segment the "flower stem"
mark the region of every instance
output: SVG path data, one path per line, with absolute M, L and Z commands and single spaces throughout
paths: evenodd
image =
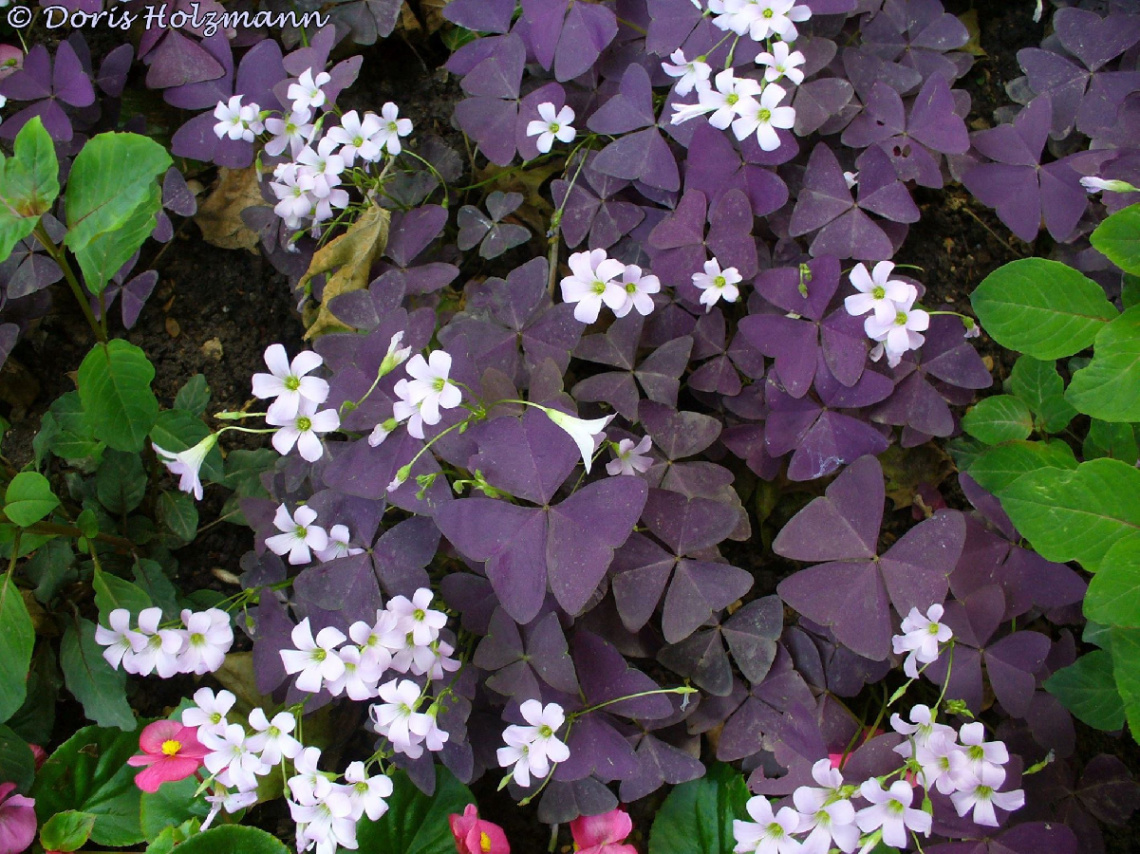
M 63 249 L 54 243 L 47 232 L 41 220 L 34 229 L 34 234 L 51 258 L 60 267 L 68 284 L 84 315 L 96 336 L 98 341 L 105 343 L 107 339 L 106 331 L 95 318 L 90 305 Z

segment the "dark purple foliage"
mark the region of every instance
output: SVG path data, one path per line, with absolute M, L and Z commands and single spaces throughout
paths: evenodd
M 19 130 L 34 116 L 39 116 L 48 132 L 54 139 L 64 142 L 71 140 L 73 133 L 72 122 L 63 105 L 73 108 L 87 107 L 95 103 L 95 94 L 91 82 L 70 42 L 62 41 L 56 51 L 54 61 L 44 45 L 36 45 L 25 55 L 21 69 L 0 80 L 0 94 L 12 101 L 34 101 L 6 119 L 0 127 L 0 138 L 14 139 Z

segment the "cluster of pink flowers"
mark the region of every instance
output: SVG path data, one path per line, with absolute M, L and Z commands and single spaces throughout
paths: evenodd
M 659 277 L 648 273 L 637 265 L 627 265 L 617 260 L 609 258 L 603 249 L 572 253 L 567 261 L 573 275 L 562 278 L 560 285 L 564 302 L 575 304 L 574 318 L 586 324 L 596 322 L 603 304 L 612 310 L 617 317 L 623 317 L 633 310 L 644 316 L 653 312 L 654 304 L 651 295 L 659 292 L 661 288 Z
M 897 366 L 905 352 L 921 347 L 925 339 L 921 333 L 929 327 L 930 317 L 927 312 L 913 307 L 918 295 L 915 286 L 900 280 L 889 279 L 895 266 L 893 262 L 884 261 L 877 263 L 870 274 L 863 263 L 856 264 L 848 278 L 859 293 L 845 298 L 845 308 L 853 317 L 871 313 L 864 321 L 865 332 L 876 344 L 869 355 L 876 362 L 885 354 L 890 367 Z
M 181 612 L 182 627 L 161 628 L 162 610 L 156 606 L 139 611 L 137 629 L 131 629 L 131 613 L 126 609 L 115 609 L 108 616 L 109 628 L 100 625 L 96 627 L 95 640 L 104 647 L 103 656 L 113 668 L 121 667 L 128 673 L 145 676 L 153 672 L 164 679 L 180 673 L 205 674 L 219 670 L 233 642 L 233 633 L 229 615 L 220 609 L 212 608 L 202 612 L 196 612 L 186 609 Z
M 914 807 L 918 787 L 949 795 L 960 817 L 972 811 L 972 820 L 979 825 L 998 826 L 995 807 L 1012 812 L 1025 804 L 1023 790 L 996 791 L 1005 781 L 1008 752 L 1002 742 L 985 742 L 982 723 L 964 724 L 958 733 L 951 727 L 934 722 L 930 708 L 918 704 L 910 711 L 910 724 L 895 714 L 891 726 L 909 739 L 894 750 L 908 761 L 899 771 L 907 774 L 884 787 L 884 778 L 868 778 L 857 785 L 845 783 L 842 773 L 828 757 L 817 761 L 811 771 L 816 786 L 801 786 L 792 794 L 791 805 L 775 807 L 765 796 L 752 797 L 746 805 L 751 821 L 735 820 L 733 828 L 737 854 L 825 854 L 837 847 L 841 852 L 870 851 L 881 842 L 898 849 L 908 848 L 908 834 L 930 835 L 933 819 L 928 811 Z
M 218 121 L 213 130 L 218 137 L 251 142 L 266 131 L 271 135 L 265 145 L 265 154 L 280 158 L 288 148 L 290 159 L 276 165 L 270 188 L 279 201 L 273 210 L 290 228 L 300 229 L 310 225 L 316 237 L 321 223 L 333 218 L 334 210 L 347 208 L 350 194 L 342 187 L 342 175 L 356 165 L 366 169 L 382 160 L 385 154 L 395 157 L 402 152 L 401 139 L 412 132 L 412 121 L 399 117 L 398 107 L 392 102 L 385 103 L 379 115 L 369 111 L 361 115 L 354 110 L 341 116 L 339 125 L 328 127 L 328 98 L 324 88 L 331 82 L 331 74 L 309 68 L 289 84 L 286 95 L 290 102 L 289 112 L 278 115 L 260 109 L 257 104 L 242 104 L 242 96 L 236 95 L 218 103 L 214 114 Z M 318 110 L 326 110 L 319 120 L 315 118 Z
M 755 63 L 764 70 L 759 79 L 748 76 L 737 76 L 735 69 L 727 68 L 713 76 L 705 55 L 689 60 L 679 48 L 662 67 L 668 75 L 677 79 L 676 94 L 683 97 L 695 91 L 698 99 L 694 104 L 674 104 L 673 125 L 706 115 L 711 126 L 720 130 L 730 129 L 739 141 L 754 135 L 762 150 L 771 151 L 781 146 L 777 129 L 792 129 L 795 124 L 795 109 L 782 104 L 790 93 L 776 81 L 784 80 L 793 85 L 801 84 L 805 74 L 800 68 L 805 62 L 805 55 L 788 47 L 799 36 L 795 23 L 811 18 L 810 7 L 795 4 L 795 0 L 709 0 L 708 11 L 713 13 L 712 22 L 719 29 L 766 44 L 769 49 L 756 55 Z
M 575 851 L 579 854 L 637 854 L 635 846 L 623 843 L 632 831 L 632 822 L 627 812 L 620 807 L 608 812 L 593 816 L 581 816 L 569 823 Z M 479 818 L 477 806 L 469 804 L 462 815 L 454 814 L 449 817 L 451 831 L 455 841 L 457 854 L 510 854 L 510 847 L 502 828 L 491 822 Z

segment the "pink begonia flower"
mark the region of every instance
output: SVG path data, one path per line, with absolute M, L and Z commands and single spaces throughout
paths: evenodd
M 479 818 L 476 805 L 470 804 L 465 807 L 463 815 L 453 814 L 449 816 L 449 824 L 454 837 L 458 854 L 509 854 L 510 847 L 504 832 L 498 825 Z
M 0 787 L 0 852 L 7 854 L 18 854 L 26 849 L 32 842 L 35 837 L 37 822 L 34 807 L 35 803 L 34 799 L 13 793 L 17 787 L 14 783 L 2 783 Z
M 142 754 L 127 758 L 128 765 L 145 768 L 135 778 L 136 785 L 144 792 L 155 793 L 162 783 L 181 780 L 192 775 L 202 766 L 208 750 L 198 740 L 196 730 L 173 720 L 161 720 L 150 724 L 142 730 L 139 741 Z
M 620 807 L 606 813 L 593 816 L 581 816 L 570 823 L 571 833 L 579 854 L 638 854 L 632 845 L 622 844 L 632 830 L 632 822 L 628 814 Z

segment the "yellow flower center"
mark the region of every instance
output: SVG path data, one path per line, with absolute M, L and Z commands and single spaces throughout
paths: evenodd
M 766 108 L 761 108 L 758 113 L 758 120 L 762 123 L 766 123 L 770 121 L 771 117 L 771 111 Z
M 169 739 L 162 743 L 161 751 L 165 756 L 172 757 L 176 756 L 181 750 L 183 745 L 179 740 Z
M 885 288 L 881 286 L 874 286 L 872 290 L 872 295 L 874 299 L 878 300 L 882 300 L 885 296 Z
M 492 850 L 492 844 L 489 835 L 485 832 L 480 832 L 480 851 L 486 854 Z
M 286 377 L 283 383 L 286 388 L 291 391 L 295 391 L 299 389 L 300 383 L 300 378 L 294 375 L 291 375 Z
M 310 418 L 302 416 L 297 419 L 296 426 L 300 432 L 308 432 L 312 427 L 312 423 Z
M 894 323 L 898 326 L 905 326 L 907 322 L 908 318 L 906 313 L 901 311 L 896 314 L 896 317 Z

